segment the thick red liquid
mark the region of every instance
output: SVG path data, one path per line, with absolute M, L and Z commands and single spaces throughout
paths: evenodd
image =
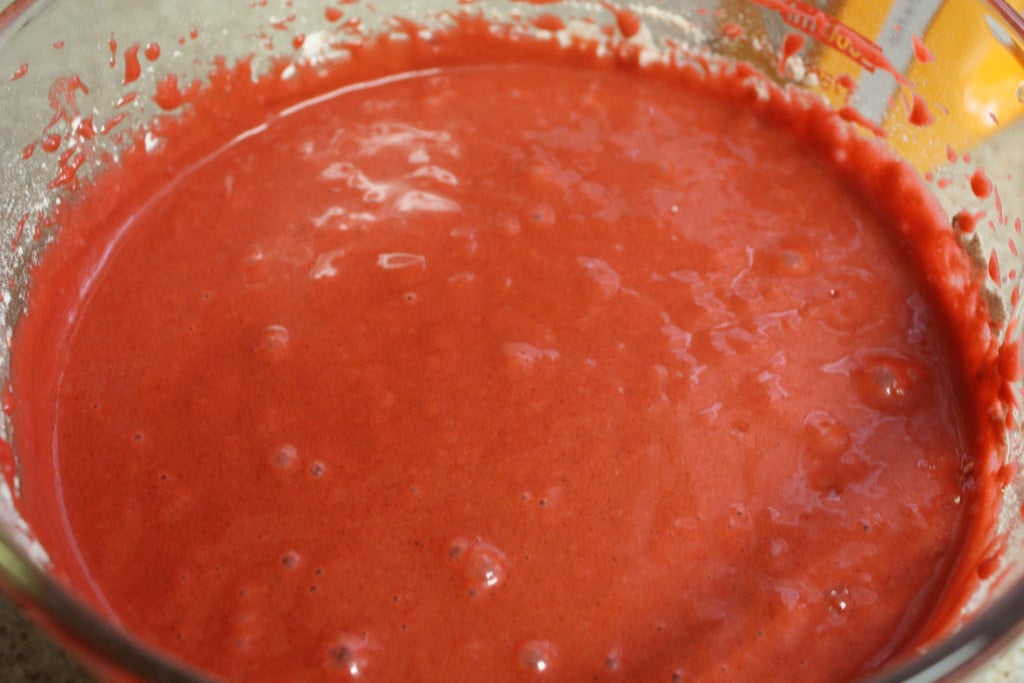
M 803 128 L 674 80 L 615 68 L 492 59 L 359 87 L 291 112 L 228 144 L 184 146 L 165 173 L 101 180 L 106 228 L 72 216 L 42 269 L 15 347 L 16 424 L 28 488 L 56 474 L 63 508 L 34 511 L 42 536 L 69 550 L 55 555 L 69 582 L 131 630 L 191 663 L 235 680 L 493 681 L 497 680 L 842 681 L 877 666 L 914 639 L 943 593 L 977 509 L 963 460 L 983 446 L 973 407 L 958 400 L 962 349 L 948 339 L 950 295 L 908 247 L 931 214 L 898 193 L 870 200 L 843 180 L 817 148 L 844 149 L 834 118 L 812 112 Z M 252 121 L 261 109 L 223 96 L 217 106 L 224 117 Z M 893 170 L 865 159 L 864 176 Z

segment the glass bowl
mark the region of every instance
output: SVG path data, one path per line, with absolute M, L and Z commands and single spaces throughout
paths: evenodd
M 1020 336 L 1017 272 L 1024 272 L 1015 241 L 1024 212 L 1024 151 L 1024 107 L 1024 22 L 1008 3 L 965 0 L 917 3 L 906 0 L 803 3 L 798 0 L 644 1 L 625 3 L 642 24 L 630 40 L 643 49 L 676 51 L 689 57 L 715 56 L 746 61 L 777 83 L 813 91 L 837 107 L 848 106 L 865 128 L 885 130 L 885 143 L 918 170 L 954 221 L 972 217 L 992 228 L 963 234 L 964 249 L 993 274 L 988 283 L 995 333 L 1006 339 Z M 78 188 L 71 176 L 88 179 L 119 153 L 131 136 L 120 133 L 182 110 L 144 97 L 125 102 L 130 92 L 151 92 L 171 73 L 183 90 L 206 77 L 218 56 L 232 60 L 252 55 L 255 73 L 265 72 L 276 59 L 315 64 L 341 58 L 349 40 L 394 29 L 393 16 L 408 18 L 428 26 L 443 26 L 447 13 L 470 12 L 546 35 L 544 17 L 557 16 L 573 31 L 614 20 L 611 6 L 585 2 L 469 2 L 382 0 L 344 5 L 347 30 L 331 13 L 332 3 L 301 0 L 235 0 L 201 4 L 180 0 L 153 3 L 113 0 L 98 6 L 66 0 L 17 0 L 0 11 L 0 280 L 6 283 L 0 303 L 0 381 L 7 376 L 10 336 L 25 302 L 30 269 L 57 230 L 48 220 L 53 206 L 73 199 Z M 195 682 L 209 679 L 105 620 L 48 562 L 47 545 L 27 522 L 34 506 L 56 493 L 23 488 L 8 419 L 2 425 L 0 460 L 0 587 L 103 679 Z M 999 520 L 974 595 L 956 619 L 956 627 L 873 677 L 874 683 L 957 681 L 997 655 L 1024 629 L 1024 474 L 1019 467 L 1024 451 L 1018 431 L 1012 430 L 1000 461 Z M 122 78 L 124 47 L 138 43 L 165 46 L 161 59 L 143 59 L 135 79 Z M 972 172 L 981 163 L 999 192 L 980 198 L 971 189 Z M 82 135 L 83 112 L 89 112 L 99 135 Z M 931 125 L 908 124 L 916 105 Z

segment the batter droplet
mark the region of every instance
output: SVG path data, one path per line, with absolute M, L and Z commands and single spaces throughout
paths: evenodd
M 554 649 L 550 641 L 529 641 L 521 647 L 518 658 L 518 664 L 520 669 L 528 673 L 543 674 L 549 673 L 553 665 Z
M 281 556 L 281 565 L 288 569 L 293 569 L 297 568 L 301 561 L 301 556 L 296 551 L 288 551 Z

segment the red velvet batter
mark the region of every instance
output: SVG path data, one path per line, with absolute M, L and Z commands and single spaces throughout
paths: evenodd
M 703 79 L 694 70 L 621 68 L 582 49 L 566 55 L 534 45 L 518 49 L 481 36 L 384 46 L 325 76 L 302 72 L 295 81 L 249 84 L 248 73 L 223 73 L 193 101 L 195 115 L 182 126 L 164 124 L 162 152 L 130 154 L 63 217 L 64 230 L 43 264 L 15 345 L 15 419 L 26 490 L 57 490 L 25 511 L 69 584 L 132 631 L 193 663 L 235 680 L 495 681 L 520 679 L 666 681 L 844 680 L 876 667 L 922 636 L 952 577 L 968 577 L 986 519 L 971 468 L 990 454 L 998 430 L 986 420 L 998 388 L 991 345 L 977 339 L 984 308 L 967 282 L 967 267 L 933 204 L 904 171 L 818 106 L 792 107 L 778 93 L 756 105 L 746 71 Z M 341 83 L 436 65 L 442 69 L 355 88 L 278 116 L 287 104 Z

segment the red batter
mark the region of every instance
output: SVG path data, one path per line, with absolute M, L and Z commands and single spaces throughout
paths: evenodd
M 317 77 L 249 86 L 247 74 L 223 74 L 195 100 L 193 124 L 166 128 L 163 153 L 130 155 L 64 217 L 65 228 L 42 267 L 15 345 L 15 420 L 27 491 L 57 485 L 57 495 L 26 511 L 68 582 L 135 633 L 216 674 L 243 681 L 345 680 L 400 681 L 594 680 L 679 681 L 845 680 L 881 665 L 921 634 L 982 517 L 973 478 L 963 473 L 994 437 L 983 416 L 996 381 L 969 386 L 960 377 L 993 351 L 959 346 L 975 329 L 948 335 L 955 303 L 968 320 L 984 312 L 972 294 L 941 283 L 936 265 L 966 274 L 951 236 L 908 176 L 818 107 L 799 109 L 776 98 L 752 108 L 746 72 L 702 81 L 693 70 L 618 68 L 587 53 L 504 47 L 479 35 L 438 51 L 394 45 L 341 70 L 333 83 L 438 64 L 444 67 L 350 90 L 274 117 Z M 856 189 L 819 151 L 864 172 Z M 226 144 L 230 136 L 255 123 L 267 124 Z

